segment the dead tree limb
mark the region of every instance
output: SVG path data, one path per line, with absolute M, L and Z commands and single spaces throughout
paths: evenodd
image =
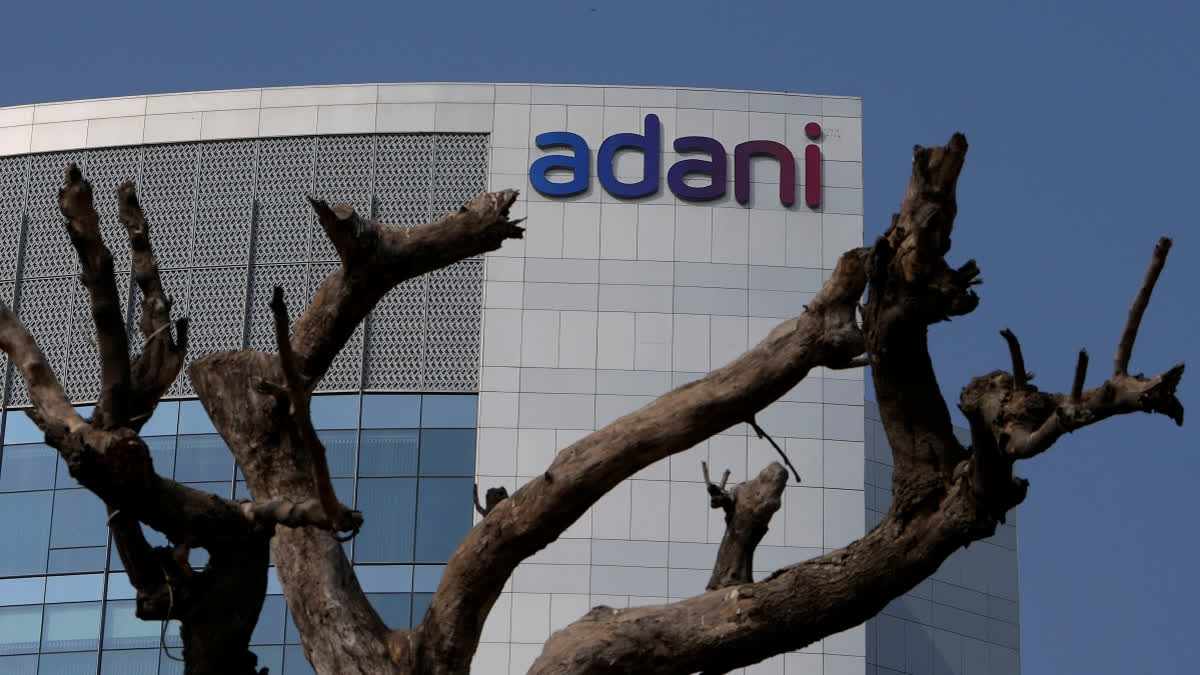
M 730 473 L 726 470 L 721 486 L 710 483 L 706 463 L 702 464 L 712 508 L 722 508 L 726 527 L 718 551 L 712 575 L 705 589 L 712 590 L 753 582 L 753 558 L 755 550 L 769 529 L 770 520 L 782 504 L 782 497 L 787 479 L 787 472 L 780 464 L 773 462 L 765 468 L 753 479 L 726 491 L 724 484 Z

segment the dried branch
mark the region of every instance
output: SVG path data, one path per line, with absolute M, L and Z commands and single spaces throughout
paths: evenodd
M 1115 354 L 1113 373 L 1114 377 L 1128 374 L 1128 366 L 1140 324 L 1159 276 L 1164 266 L 1172 243 L 1171 239 L 1163 237 L 1156 243 L 1152 259 L 1129 311 L 1126 323 Z
M 1088 354 L 1085 349 L 1081 349 L 1079 355 L 1071 391 L 1071 406 L 1078 406 L 1081 402 L 1082 393 L 1085 382 L 1089 360 Z
M 725 529 L 707 589 L 712 590 L 753 582 L 753 558 L 756 548 L 769 529 L 769 522 L 782 503 L 782 496 L 787 480 L 787 472 L 779 463 L 771 463 L 753 479 L 726 491 L 723 480 L 720 488 L 708 482 L 712 508 L 722 508 L 725 514 Z M 707 465 L 703 466 L 707 483 Z
M 280 365 L 283 371 L 290 402 L 290 414 L 301 441 L 300 445 L 307 453 L 311 464 L 313 487 L 324 510 L 324 516 L 319 521 L 332 524 L 332 529 L 357 533 L 362 524 L 362 513 L 347 508 L 338 501 L 330 478 L 325 449 L 314 428 L 309 411 L 310 397 L 298 372 L 290 341 L 288 313 L 281 286 L 275 286 L 270 306 L 273 312 Z M 296 503 L 275 501 L 276 507 L 270 512 L 278 513 L 294 511 L 309 523 L 315 524 L 314 515 L 306 512 L 301 506 L 309 502 Z M 295 526 L 290 521 L 284 523 Z
M 1008 345 L 1012 362 L 1014 379 L 1014 389 L 1021 390 L 1026 387 L 1031 376 L 1026 370 L 1020 344 L 1014 333 L 1010 329 L 1005 329 L 999 332 L 1005 339 Z

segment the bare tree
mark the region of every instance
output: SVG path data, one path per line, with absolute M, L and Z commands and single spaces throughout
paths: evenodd
M 90 420 L 75 412 L 37 345 L 9 308 L 0 306 L 0 345 L 29 384 L 34 418 L 79 482 L 105 500 L 116 545 L 137 595 L 137 615 L 146 620 L 179 619 L 187 673 L 254 673 L 256 658 L 247 646 L 264 600 L 270 551 L 307 655 L 318 673 L 467 673 L 486 617 L 517 564 L 549 544 L 618 482 L 735 424 L 748 422 L 818 366 L 836 369 L 869 365 L 895 464 L 893 505 L 877 527 L 843 549 L 786 567 L 757 582 L 751 576 L 753 554 L 779 504 L 787 473 L 777 462 L 738 487 L 712 481 L 703 467 L 713 508 L 723 509 L 727 527 L 706 593 L 672 604 L 624 609 L 599 607 L 550 637 L 532 673 L 720 673 L 798 648 L 867 620 L 930 574 L 955 550 L 988 535 L 1025 496 L 1028 482 L 1013 476 L 1014 463 L 1046 451 L 1061 435 L 1114 415 L 1141 411 L 1164 414 L 1181 425 L 1184 410 L 1174 393 L 1184 370 L 1182 363 L 1155 377 L 1128 374 L 1135 335 L 1171 243 L 1161 239 L 1131 309 L 1110 376 L 1097 387 L 1085 388 L 1087 355 L 1082 352 L 1068 393 L 1044 393 L 1030 384 L 1016 336 L 1004 331 L 1014 369 L 974 377 L 958 402 L 972 429 L 970 448 L 957 442 L 926 345 L 928 326 L 974 310 L 979 271 L 973 260 L 955 269 L 946 262 L 956 207 L 955 188 L 968 146 L 960 133 L 944 147 L 916 148 L 907 193 L 887 232 L 872 245 L 847 252 L 812 303 L 734 361 L 561 450 L 547 470 L 515 492 L 490 491 L 483 517 L 454 551 L 422 622 L 412 629 L 389 629 L 370 606 L 339 544 L 340 534 L 357 532 L 364 517 L 335 498 L 322 447 L 309 418 L 310 395 L 356 327 L 387 292 L 402 281 L 493 249 L 524 232 L 508 215 L 515 191 L 486 194 L 433 224 L 398 230 L 362 219 L 350 206 L 310 201 L 341 260 L 291 330 L 281 289 L 273 297 L 278 354 L 246 350 L 209 354 L 192 362 L 188 371 L 200 399 L 245 474 L 253 501 L 230 501 L 158 476 L 138 431 L 182 367 L 187 323 L 173 322 L 133 184 L 119 188 L 120 219 L 128 234 L 136 280 L 142 291 L 142 351 L 131 361 L 109 252 L 101 238 L 90 186 L 72 164 L 58 200 L 82 267 L 99 346 L 102 393 Z M 141 523 L 166 534 L 171 546 L 152 548 L 142 535 Z M 199 572 L 186 563 L 191 548 L 207 549 L 211 562 Z

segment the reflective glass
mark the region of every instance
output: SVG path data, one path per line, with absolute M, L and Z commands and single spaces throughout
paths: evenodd
M 176 436 L 158 436 L 144 438 L 151 455 L 154 469 L 160 476 L 172 479 L 174 475 Z
M 57 451 L 44 444 L 34 444 L 5 446 L 0 453 L 0 492 L 52 489 L 54 483 L 54 477 L 57 458 Z
M 96 546 L 107 546 L 107 511 L 103 502 L 94 494 L 88 490 L 82 489 L 59 490 L 55 492 L 50 547 L 57 548 Z
M 420 481 L 418 492 L 417 528 L 415 558 L 417 562 L 445 562 L 471 526 L 471 519 L 473 480 L 469 478 L 425 478 Z
M 9 576 L 44 573 L 46 566 L 46 554 L 50 531 L 51 511 L 53 493 L 48 491 L 0 494 L 0 528 L 0 541 L 5 542 L 0 549 L 0 576 Z M 22 514 L 18 519 L 11 514 Z
M 311 398 L 310 413 L 314 428 L 319 430 L 326 429 L 358 429 L 358 407 L 359 397 L 356 393 L 347 395 L 335 395 L 315 396 Z
M 250 644 L 254 645 L 273 644 L 284 644 L 284 627 L 286 608 L 286 602 L 283 596 L 268 596 L 265 600 L 257 623 L 251 638 Z
M 56 466 L 56 474 L 55 487 L 60 489 L 71 488 L 80 488 L 82 487 L 70 474 L 68 466 L 63 458 L 59 455 Z
M 439 565 L 423 564 L 413 566 L 413 576 L 412 587 L 414 592 L 435 592 L 445 569 L 445 565 Z
M 284 675 L 314 675 L 315 673 L 304 654 L 303 648 L 299 646 L 289 646 L 284 648 L 284 662 L 283 671 Z
M 5 416 L 4 445 L 32 443 L 42 443 L 45 439 L 44 434 L 28 416 L 24 410 L 8 410 Z
M 63 574 L 75 572 L 86 572 L 104 570 L 106 547 L 94 547 L 67 549 L 50 549 L 49 554 L 48 572 L 52 574 Z
M 286 644 L 300 644 L 301 642 L 299 633 L 290 610 L 285 611 L 285 640 Z
M 136 616 L 136 603 L 133 599 L 122 601 L 110 601 L 106 603 L 103 643 L 104 649 L 137 648 L 153 648 L 157 664 L 157 649 L 159 645 L 161 632 L 161 621 L 143 621 Z
M 269 674 L 281 673 L 283 670 L 283 647 L 254 646 L 251 650 L 257 657 L 256 667 L 261 670 L 265 668 Z
M 434 593 L 414 593 L 412 596 L 412 604 L 411 625 L 419 625 L 423 619 Z
M 178 434 L 203 434 L 216 433 L 216 430 L 203 407 L 202 403 L 196 399 L 191 401 L 180 401 L 179 406 Z
M 407 593 L 368 593 L 367 597 L 371 604 L 387 627 L 392 629 L 410 628 L 411 606 L 411 595 Z
M 419 468 L 421 476 L 474 476 L 476 431 L 472 429 L 423 429 L 420 435 L 420 459 Z
M 37 605 L 0 607 L 0 654 L 6 655 L 11 654 L 34 653 L 38 652 L 42 620 L 42 605 Z
M 425 395 L 422 402 L 421 421 L 421 426 L 425 428 L 474 428 L 476 424 L 477 414 L 476 415 L 477 395 Z
M 168 539 L 161 533 L 143 524 L 142 523 L 141 528 L 144 536 L 151 547 L 168 546 Z M 119 571 L 124 570 L 123 564 L 118 551 L 114 543 L 110 541 L 109 566 L 109 570 Z
M 219 435 L 213 434 L 179 436 L 176 455 L 175 479 L 182 482 L 225 481 L 232 481 L 234 467 L 233 456 Z
M 182 660 L 182 652 L 180 648 L 170 648 L 165 650 L 160 650 L 159 667 L 158 675 L 184 675 L 184 664 Z
M 36 675 L 38 658 L 36 654 L 22 656 L 8 656 L 0 657 L 0 673 L 5 673 L 5 675 Z M 0 645 L 3 645 L 3 636 L 0 634 Z M 0 650 L 0 654 L 5 653 Z
M 353 430 L 337 431 L 318 431 L 318 437 L 325 448 L 327 461 L 331 477 L 353 477 L 354 473 L 357 432 Z
M 13 605 L 40 604 L 44 602 L 46 582 L 44 577 L 17 577 L 19 578 L 0 579 L 0 605 Z
M 421 395 L 397 395 L 369 394 L 362 398 L 362 429 L 395 428 L 417 428 L 420 424 Z
M 139 432 L 143 437 L 158 436 L 174 436 L 177 432 L 179 409 L 179 402 L 173 401 L 166 401 L 158 403 L 150 419 L 144 424 Z
M 366 430 L 361 433 L 359 476 L 416 476 L 419 439 L 419 432 L 415 429 L 391 429 L 389 430 Z
M 103 651 L 101 655 L 101 675 L 154 675 L 158 674 L 159 650 L 155 649 Z
M 359 562 L 406 562 L 413 559 L 413 527 L 416 503 L 416 480 L 411 478 L 366 478 L 359 480 L 357 509 L 364 514 L 364 527 L 355 540 L 355 559 Z
M 93 650 L 75 653 L 42 654 L 40 660 L 39 673 L 43 675 L 51 674 L 56 675 L 93 675 L 96 670 L 96 663 L 97 655 Z
M 87 602 L 85 603 L 51 604 L 45 605 L 42 630 L 42 652 L 93 650 L 98 648 L 100 625 L 100 602 Z

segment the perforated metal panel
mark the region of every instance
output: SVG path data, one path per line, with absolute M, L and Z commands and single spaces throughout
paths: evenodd
M 73 400 L 92 400 L 98 395 L 98 365 L 87 296 L 76 279 L 77 265 L 56 200 L 67 163 L 77 162 L 91 181 L 105 239 L 114 254 L 133 354 L 139 352 L 143 340 L 137 329 L 142 294 L 129 280 L 129 248 L 116 217 L 115 189 L 122 181 L 134 179 L 149 222 L 165 290 L 175 301 L 173 317 L 190 316 L 189 360 L 216 351 L 249 347 L 275 351 L 273 320 L 267 305 L 274 285 L 283 285 L 293 320 L 305 310 L 319 285 L 336 266 L 336 253 L 313 217 L 305 196 L 352 204 L 360 214 L 402 227 L 422 224 L 453 211 L 486 188 L 487 136 L 482 134 L 393 134 L 265 139 L 140 146 L 0 158 L 0 280 L 22 278 L 15 302 Z M 320 385 L 319 390 L 471 391 L 477 388 L 482 270 L 480 260 L 470 260 L 396 288 L 357 330 Z M 10 376 L 10 405 L 28 404 L 23 382 Z M 184 372 L 168 393 L 181 397 L 194 393 Z
M 15 279 L 24 213 L 26 186 L 28 179 L 29 158 L 26 156 L 0 157 L 0 279 Z
M 192 266 L 227 265 L 246 265 L 249 259 L 250 233 L 255 191 L 256 141 L 228 141 L 201 144 L 200 151 L 196 215 Z

